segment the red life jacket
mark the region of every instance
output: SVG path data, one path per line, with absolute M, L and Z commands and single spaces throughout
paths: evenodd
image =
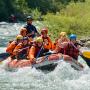
M 68 55 L 77 60 L 78 58 L 79 53 L 79 49 L 77 48 L 77 44 L 74 44 L 74 45 L 70 43 L 69 42 L 65 48 L 64 46 L 64 54 L 67 55 Z

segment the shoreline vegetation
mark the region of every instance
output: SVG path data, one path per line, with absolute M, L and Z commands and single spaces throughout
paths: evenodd
M 50 31 L 49 33 L 55 36 L 51 39 L 54 39 L 58 36 L 61 31 L 66 31 L 68 35 L 72 33 L 77 34 L 77 35 L 79 39 L 82 38 L 88 38 L 90 35 L 90 11 L 89 13 L 90 7 L 90 1 L 88 0 L 84 3 L 80 3 L 82 2 L 77 3 L 73 3 L 73 2 L 68 5 L 67 6 L 66 8 L 61 10 L 59 14 L 59 11 L 56 15 L 49 13 L 48 14 L 44 16 L 44 20 L 46 24 L 48 24 L 49 29 Z
M 44 21 L 42 21 L 49 29 L 49 33 L 51 36 L 52 40 L 53 40 L 58 37 L 59 33 L 62 31 L 66 31 L 68 35 L 72 33 L 73 33 L 77 34 L 79 39 L 85 37 L 89 37 L 90 35 L 90 11 L 89 13 L 90 7 L 90 0 L 34 0 L 36 1 L 32 0 L 8 0 L 8 3 L 7 0 L 4 0 L 0 2 L 0 4 L 2 7 L 1 9 L 0 7 L 1 12 L 0 10 L 0 21 L 8 21 L 8 17 L 12 14 L 16 15 L 17 20 L 24 21 L 25 21 L 25 19 L 27 15 L 32 15 L 36 21 L 37 19 L 42 20 Z M 7 6 L 7 10 L 6 8 Z M 53 34 L 53 38 L 52 36 Z

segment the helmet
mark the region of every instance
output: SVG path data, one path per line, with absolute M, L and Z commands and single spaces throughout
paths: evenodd
M 66 33 L 67 32 L 62 32 L 61 31 L 60 36 L 64 37 L 62 36 L 67 36 Z
M 35 42 L 43 42 L 43 41 L 42 37 L 37 37 L 36 39 L 35 37 Z
M 48 33 L 48 29 L 47 28 L 43 28 L 42 30 L 41 28 L 41 33 L 47 32 L 45 33 L 47 34 Z
M 17 35 L 16 38 L 16 40 L 20 40 L 24 38 L 23 37 L 22 35 Z
M 74 34 L 71 34 L 69 38 L 72 39 L 76 39 L 78 37 Z
M 27 16 L 27 20 L 33 20 L 32 16 Z

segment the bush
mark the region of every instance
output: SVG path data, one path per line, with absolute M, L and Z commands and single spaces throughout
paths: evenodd
M 89 33 L 90 35 L 90 11 L 89 13 L 90 7 L 90 1 L 88 0 L 86 1 L 88 2 L 83 3 L 79 3 L 81 2 L 74 4 L 76 3 L 69 3 L 71 4 L 67 6 L 66 9 L 64 9 L 59 13 L 56 15 L 55 15 L 51 13 L 49 13 L 46 15 L 44 17 L 45 22 L 44 22 L 47 26 L 49 29 L 49 33 L 53 35 L 52 38 L 53 39 L 57 38 L 60 32 L 62 31 L 66 31 L 68 34 L 69 35 L 70 33 L 74 33 L 78 35 L 79 39 L 80 38 L 83 36 L 90 36 Z

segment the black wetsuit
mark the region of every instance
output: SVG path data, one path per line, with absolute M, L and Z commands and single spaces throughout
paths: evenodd
M 37 30 L 34 25 L 30 24 L 28 24 L 23 27 L 27 29 L 27 34 L 31 34 L 30 35 L 33 39 L 36 35 L 36 33 L 39 34 Z M 34 34 L 31 33 L 34 32 Z

